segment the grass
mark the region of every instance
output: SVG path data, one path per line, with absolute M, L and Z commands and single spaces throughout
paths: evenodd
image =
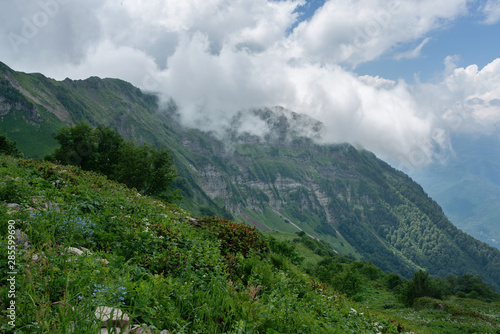
M 9 297 L 9 284 L 0 285 L 0 306 L 4 311 L 13 299 L 16 306 L 15 328 L 8 325 L 7 313 L 2 313 L 0 333 L 98 333 L 100 324 L 93 315 L 98 306 L 115 307 L 130 315 L 132 323 L 147 326 L 155 333 L 165 329 L 172 333 L 398 333 L 414 328 L 420 333 L 436 329 L 435 333 L 446 333 L 445 328 L 465 328 L 469 326 L 478 332 L 493 332 L 498 326 L 498 304 L 469 303 L 459 299 L 447 301 L 454 310 L 468 310 L 449 317 L 459 322 L 460 326 L 436 320 L 439 313 L 434 309 L 413 310 L 397 307 L 384 310 L 384 303 L 394 303 L 392 293 L 384 290 L 381 283 L 369 283 L 355 302 L 308 274 L 322 258 L 300 242 L 293 242 L 296 234 L 273 234 L 282 241 L 291 241 L 299 255 L 307 259 L 303 265 L 293 264 L 284 253 L 270 252 L 267 238 L 249 226 L 214 217 L 199 219 L 195 224 L 189 223 L 192 214 L 174 205 L 141 195 L 98 174 L 85 172 L 69 166 L 60 166 L 41 161 L 26 160 L 0 156 L 0 229 L 5 232 L 0 239 L 0 265 L 3 283 L 11 269 L 7 267 L 8 221 L 15 220 L 15 227 L 28 235 L 30 247 L 17 246 L 15 298 Z M 72 253 L 70 247 L 89 250 L 79 256 Z M 20 204 L 17 210 L 8 209 L 8 203 Z M 424 324 L 415 319 L 416 315 L 429 321 Z

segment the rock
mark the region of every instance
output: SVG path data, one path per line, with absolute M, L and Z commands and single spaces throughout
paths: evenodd
M 49 201 L 50 202 L 43 203 L 43 206 L 45 210 L 52 209 L 56 211 L 56 212 L 60 212 L 61 210 L 60 205 L 57 203 Z
M 122 332 L 121 328 L 117 328 L 111 329 L 109 332 L 107 328 L 101 328 L 99 334 L 117 334 L 123 333 L 124 334 L 128 332 L 124 331 Z
M 95 312 L 95 316 L 97 320 L 101 322 L 101 328 L 127 328 L 130 322 L 129 315 L 123 312 L 119 309 L 105 306 L 99 306 Z
M 184 218 L 187 220 L 187 223 L 193 226 L 197 227 L 201 227 L 202 225 L 202 223 L 201 223 L 195 218 L 187 216 L 187 217 Z
M 36 209 L 31 207 L 26 207 L 26 209 L 24 209 L 30 213 L 30 214 L 34 214 L 38 212 L 39 210 Z
M 45 257 L 45 255 L 43 251 L 42 251 L 41 255 L 37 253 L 36 253 L 32 255 L 32 259 L 33 261 L 37 261 Z
M 67 250 L 68 252 L 79 256 L 83 254 L 83 251 L 77 248 L 72 247 L 68 247 Z
M 42 202 L 46 200 L 45 196 L 32 196 L 31 199 L 31 201 L 33 205 L 37 205 Z
M 110 262 L 105 259 L 99 259 L 99 261 L 101 264 L 108 265 L 109 263 Z
M 16 203 L 8 203 L 7 206 L 7 214 L 11 215 L 12 214 L 20 211 L 20 205 Z
M 159 333 L 162 334 L 170 334 L 167 330 L 163 330 Z
M 79 248 L 84 252 L 86 256 L 88 256 L 92 255 L 92 253 L 89 249 L 82 247 Z
M 192 223 L 196 223 L 197 221 L 198 220 L 192 217 L 186 216 L 188 217 L 184 217 L 188 220 L 188 222 Z
M 27 234 L 23 232 L 18 229 L 16 229 L 15 232 L 15 238 L 16 236 L 15 243 L 18 245 L 22 245 L 22 244 L 26 245 L 26 242 L 27 244 L 29 240 Z
M 19 177 L 14 178 L 9 176 L 5 176 L 1 179 L 4 181 L 10 181 L 19 182 Z

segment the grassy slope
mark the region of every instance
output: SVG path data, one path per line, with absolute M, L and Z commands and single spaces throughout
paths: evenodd
M 387 288 L 385 282 L 388 277 L 381 273 L 375 280 L 363 276 L 364 284 L 362 291 L 353 297 L 360 302 L 356 308 L 360 312 L 373 312 L 389 317 L 394 321 L 403 325 L 405 332 L 428 334 L 444 333 L 448 334 L 465 333 L 500 333 L 500 302 L 487 302 L 471 299 L 459 298 L 452 296 L 443 300 L 437 300 L 425 297 L 418 300 L 413 308 L 409 308 L 402 305 L 397 298 L 398 288 L 391 290 Z M 294 242 L 297 252 L 305 261 L 300 266 L 308 271 L 313 269 L 324 257 L 319 255 L 304 244 L 297 241 L 297 233 L 266 232 L 265 235 L 270 235 L 280 240 L 286 240 L 290 242 Z
M 31 245 L 27 250 L 19 247 L 16 256 L 16 283 L 17 333 L 96 333 L 98 325 L 87 317 L 101 304 L 118 307 L 130 314 L 134 323 L 147 325 L 154 329 L 167 329 L 173 333 L 398 333 L 404 328 L 426 334 L 431 327 L 434 333 L 459 333 L 464 327 L 478 332 L 492 332 L 497 325 L 495 321 L 476 323 L 477 315 L 464 312 L 458 317 L 452 316 L 450 324 L 429 327 L 435 312 L 419 313 L 426 321 L 415 321 L 410 317 L 415 313 L 410 309 L 380 312 L 375 306 L 379 300 L 367 298 L 369 305 L 351 301 L 324 285 L 319 284 L 301 269 L 278 255 L 263 253 L 259 256 L 248 253 L 225 256 L 227 249 L 220 249 L 220 243 L 231 235 L 213 234 L 205 229 L 196 228 L 186 223 L 190 214 L 176 206 L 142 196 L 101 176 L 66 166 L 59 166 L 44 162 L 29 161 L 0 156 L 0 197 L 0 228 L 6 232 L 8 220 L 15 220 L 15 226 L 28 235 Z M 485 319 L 498 319 L 498 305 L 464 304 L 489 315 Z M 298 242 L 297 251 L 309 260 L 305 267 L 312 267 L 322 259 Z M 7 236 L 3 232 L 0 241 L 2 282 L 6 272 Z M 92 253 L 81 257 L 69 253 L 66 247 L 86 247 Z M 9 303 L 8 286 L 4 284 L 0 289 L 2 309 Z M 20 203 L 20 210 L 8 213 L 6 203 Z M 2 332 L 10 331 L 2 313 Z M 367 294 L 379 293 L 380 289 L 368 288 Z M 294 234 L 278 236 L 289 240 Z M 237 237 L 237 245 L 245 238 Z
M 294 266 L 284 261 L 282 270 L 277 270 L 266 255 L 260 259 L 254 255 L 244 258 L 240 255 L 229 265 L 240 270 L 241 277 L 229 274 L 228 264 L 221 253 L 219 241 L 208 232 L 194 228 L 184 222 L 189 213 L 177 207 L 141 196 L 98 175 L 42 162 L 26 161 L 0 157 L 0 171 L 4 178 L 2 186 L 2 199 L 20 204 L 20 211 L 8 214 L 6 204 L 1 202 L 1 228 L 7 232 L 7 221 L 14 218 L 17 228 L 27 232 L 32 246 L 25 250 L 19 249 L 16 260 L 17 282 L 16 288 L 17 326 L 18 332 L 41 332 L 62 333 L 72 327 L 78 328 L 77 333 L 95 333 L 96 327 L 84 314 L 91 314 L 98 305 L 117 306 L 131 314 L 135 322 L 166 329 L 174 333 L 234 333 L 243 331 L 249 333 L 290 333 L 375 332 L 373 322 L 383 323 L 388 332 L 395 333 L 395 327 L 387 318 L 373 315 L 355 316 L 349 310 L 357 305 L 340 297 L 328 297 L 310 287 L 311 279 Z M 68 246 L 89 248 L 93 255 L 78 257 L 67 252 Z M 1 287 L 2 309 L 8 304 L 7 285 Z M 2 257 L 6 256 L 7 237 L 2 233 L 1 245 Z M 44 210 L 44 203 L 59 203 L 51 207 L 55 210 Z M 6 259 L 2 259 L 2 273 L 6 274 Z M 110 261 L 107 266 L 100 259 Z

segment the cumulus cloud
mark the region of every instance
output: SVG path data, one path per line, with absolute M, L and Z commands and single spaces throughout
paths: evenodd
M 93 0 L 83 2 L 70 2 L 66 0 L 31 1 L 25 0 L 13 1 L 2 1 L 0 8 L 0 36 L 1 58 L 14 64 L 21 62 L 25 70 L 39 71 L 56 65 L 65 63 L 76 64 L 85 58 L 90 47 L 100 39 L 100 24 L 95 14 L 101 10 L 101 1 Z
M 427 33 L 432 30 L 445 25 L 467 11 L 467 0 L 446 0 L 442 1 L 426 0 L 417 1 L 385 0 L 330 0 L 319 10 L 310 21 L 304 21 L 295 29 L 291 38 L 291 47 L 296 57 L 307 57 L 315 60 L 349 64 L 353 66 L 375 59 L 387 52 L 391 51 L 400 44 L 411 43 L 418 40 Z
M 450 23 L 466 11 L 466 0 L 421 0 L 403 1 L 361 0 L 328 0 L 309 20 L 298 22 L 298 11 L 305 1 L 231 0 L 151 0 L 146 3 L 138 0 L 116 0 L 75 2 L 67 0 L 12 0 L 2 3 L 0 31 L 0 59 L 16 69 L 41 72 L 59 79 L 70 77 L 76 79 L 93 75 L 122 78 L 148 91 L 159 92 L 166 99 L 172 98 L 179 107 L 180 118 L 184 125 L 208 131 L 217 131 L 232 125 L 237 117 L 241 131 L 261 135 L 265 129 L 257 118 L 245 116 L 245 112 L 253 108 L 279 106 L 307 115 L 324 123 L 323 142 L 349 142 L 360 145 L 392 161 L 423 165 L 439 157 L 442 151 L 449 150 L 449 131 L 493 131 L 492 124 L 499 124 L 500 78 L 500 59 L 481 69 L 473 66 L 458 68 L 453 57 L 446 59 L 442 81 L 435 83 L 418 83 L 409 85 L 403 81 L 394 81 L 375 76 L 358 76 L 349 68 L 418 43 L 417 47 L 405 53 L 395 52 L 401 57 L 417 57 L 428 41 L 429 33 Z M 22 30 L 36 16 L 47 16 L 47 22 L 38 25 L 36 34 L 27 37 Z M 16 34 L 25 40 L 13 47 L 11 35 Z M 52 15 L 47 9 L 47 3 L 53 7 Z

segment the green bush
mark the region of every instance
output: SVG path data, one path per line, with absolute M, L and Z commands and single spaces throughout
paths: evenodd
M 422 297 L 428 297 L 436 299 L 442 299 L 446 293 L 446 286 L 443 285 L 441 280 L 433 280 L 429 277 L 429 273 L 419 270 L 421 271 L 415 272 L 413 279 L 405 283 L 402 288 L 401 293 L 399 297 L 401 302 L 406 306 L 413 306 L 415 299 Z
M 403 281 L 401 277 L 397 274 L 393 273 L 391 273 L 386 276 L 385 281 L 386 286 L 390 289 L 393 290 L 402 285 Z
M 5 201 L 8 203 L 20 203 L 27 198 L 28 190 L 25 186 L 14 180 L 7 180 L 2 187 L 0 182 L 0 201 Z
M 44 158 L 49 161 L 78 166 L 85 170 L 101 173 L 111 179 L 125 184 L 129 187 L 134 188 L 143 194 L 156 196 L 166 200 L 179 199 L 178 191 L 173 191 L 171 187 L 172 183 L 178 176 L 174 166 L 173 158 L 169 150 L 164 148 L 159 149 L 146 145 L 138 146 L 131 142 L 126 142 L 121 135 L 109 128 L 101 125 L 94 129 L 85 123 L 80 123 L 71 128 L 64 128 L 54 137 L 61 145 L 52 153 Z
M 0 135 L 0 155 L 9 155 L 15 157 L 22 157 L 23 153 L 20 151 L 15 142 L 13 142 L 3 135 Z
M 303 262 L 304 258 L 299 256 L 297 252 L 296 248 L 294 244 L 286 241 L 280 241 L 275 238 L 271 236 L 268 236 L 267 241 L 268 246 L 271 251 L 275 253 L 279 254 L 289 259 L 291 263 L 296 264 L 294 265 L 299 265 Z
M 216 217 L 205 217 L 198 220 L 198 222 L 202 228 L 213 232 L 221 242 L 221 249 L 225 255 L 229 254 L 233 255 L 239 253 L 246 257 L 252 252 L 259 252 L 261 253 L 267 251 L 267 246 L 265 241 L 256 228 L 242 223 L 237 223 L 229 220 Z

